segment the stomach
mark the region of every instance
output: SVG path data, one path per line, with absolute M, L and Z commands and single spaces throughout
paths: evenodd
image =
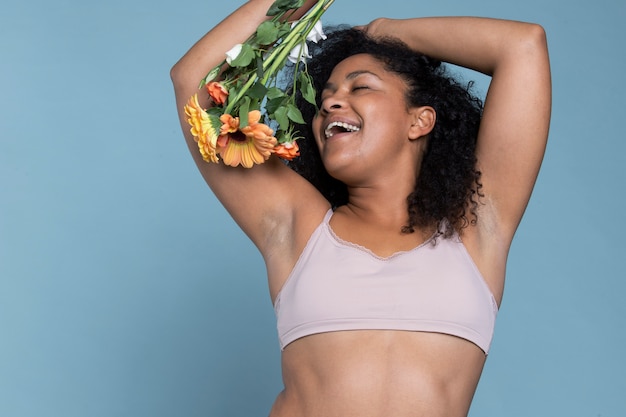
M 278 396 L 269 417 L 345 417 L 349 416 L 370 417 L 466 417 L 486 359 L 483 351 L 471 342 L 453 336 L 433 333 L 387 330 L 360 330 L 323 333 L 304 337 L 293 342 L 284 349 L 282 359 L 284 389 Z

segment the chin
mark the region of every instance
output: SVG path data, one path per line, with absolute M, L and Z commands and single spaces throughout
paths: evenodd
M 360 179 L 362 179 L 364 174 L 359 168 L 358 164 L 352 163 L 345 162 L 347 163 L 324 163 L 326 170 L 331 177 L 349 186 L 358 183 Z

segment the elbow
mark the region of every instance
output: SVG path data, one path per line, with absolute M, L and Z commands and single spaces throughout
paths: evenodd
M 174 86 L 180 85 L 180 84 L 185 77 L 184 76 L 184 72 L 179 60 L 170 70 L 170 78 Z
M 525 66 L 532 62 L 538 62 L 547 60 L 548 53 L 546 32 L 541 25 L 532 23 L 520 23 L 517 27 L 515 31 L 502 45 L 502 62 L 511 63 L 517 66 L 521 65 Z
M 175 93 L 177 97 L 190 97 L 198 88 L 200 77 L 197 72 L 191 71 L 189 67 L 180 61 L 170 68 L 170 77 Z
M 202 76 L 193 58 L 187 55 L 183 55 L 170 69 L 170 78 L 175 87 L 185 88 L 190 85 L 197 86 Z
M 545 29 L 541 25 L 533 23 L 528 23 L 525 28 L 525 31 L 522 43 L 526 49 L 531 50 L 537 52 L 547 52 L 547 37 Z

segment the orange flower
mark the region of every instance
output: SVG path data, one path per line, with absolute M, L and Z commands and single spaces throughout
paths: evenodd
M 231 134 L 237 132 L 239 129 L 239 117 L 234 117 L 229 114 L 224 114 L 219 117 L 222 124 L 220 128 L 220 136 Z
M 286 160 L 291 161 L 296 157 L 300 156 L 299 148 L 295 140 L 291 142 L 287 142 L 279 144 L 274 148 L 273 152 L 279 157 Z
M 187 116 L 189 117 L 188 122 L 191 126 L 190 130 L 194 138 L 198 145 L 199 150 L 202 156 L 204 161 L 217 163 L 219 160 L 216 151 L 216 144 L 218 136 L 218 132 L 215 126 L 219 124 L 212 120 L 211 116 L 203 109 L 199 106 L 197 94 L 194 94 L 189 100 L 184 109 Z
M 219 82 L 214 81 L 206 84 L 206 89 L 214 103 L 218 105 L 223 105 L 228 97 L 229 94 L 225 87 Z
M 246 168 L 250 168 L 255 164 L 260 164 L 266 161 L 271 154 L 277 142 L 275 137 L 273 137 L 273 130 L 263 123 L 259 123 L 261 115 L 260 111 L 255 110 L 248 113 L 248 125 L 239 129 L 239 118 L 226 114 L 222 115 L 220 118 L 222 125 L 220 129 L 220 136 L 217 141 L 217 150 L 226 165 L 233 166 L 243 165 Z

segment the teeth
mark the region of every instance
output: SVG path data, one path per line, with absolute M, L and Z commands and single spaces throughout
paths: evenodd
M 360 128 L 356 126 L 347 123 L 341 122 L 332 122 L 326 127 L 325 132 L 324 132 L 327 138 L 329 138 L 333 136 L 332 128 L 337 127 L 341 127 L 345 129 L 350 132 L 355 132 L 360 130 Z

